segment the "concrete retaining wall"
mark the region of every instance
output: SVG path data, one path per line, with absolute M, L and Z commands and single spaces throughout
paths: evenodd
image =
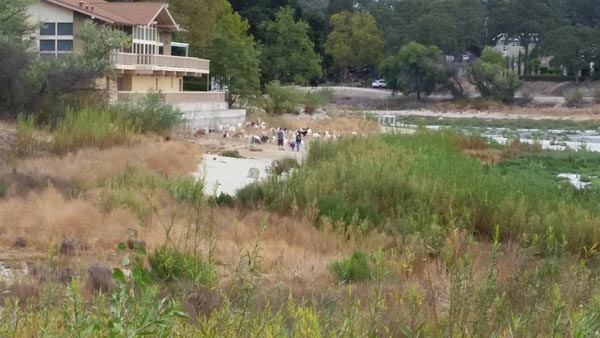
M 194 131 L 201 128 L 217 128 L 220 126 L 235 126 L 239 123 L 244 123 L 246 120 L 246 109 L 227 109 L 227 103 L 224 107 L 219 103 L 214 103 L 214 106 L 201 104 L 176 104 L 183 112 L 184 123 L 182 129 L 186 131 Z

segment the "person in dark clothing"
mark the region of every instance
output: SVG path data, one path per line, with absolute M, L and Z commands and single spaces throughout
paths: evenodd
M 296 135 L 295 141 L 296 147 L 296 151 L 300 152 L 300 145 L 302 141 L 302 135 L 299 130 Z
M 280 150 L 284 150 L 284 144 L 285 132 L 281 129 L 283 128 L 279 128 L 277 132 L 277 143 Z

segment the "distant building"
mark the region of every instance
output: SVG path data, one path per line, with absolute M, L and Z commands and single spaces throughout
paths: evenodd
M 493 39 L 494 44 L 493 48 L 498 51 L 502 53 L 506 57 L 518 59 L 519 54 L 524 55 L 525 53 L 525 47 L 518 37 L 512 37 L 505 33 L 501 33 Z M 529 44 L 529 53 L 531 53 L 539 43 L 539 36 L 536 34 L 531 34 L 531 41 Z

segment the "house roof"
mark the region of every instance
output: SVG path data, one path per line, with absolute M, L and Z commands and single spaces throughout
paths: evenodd
M 158 26 L 170 31 L 179 31 L 180 29 L 168 10 L 168 4 L 157 2 L 109 2 L 101 0 L 91 0 L 86 1 L 76 0 L 44 0 L 46 1 L 105 22 L 112 25 L 123 25 L 128 26 L 145 25 L 149 25 L 158 20 Z

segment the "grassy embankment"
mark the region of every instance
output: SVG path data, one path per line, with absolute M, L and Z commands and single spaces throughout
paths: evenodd
M 275 178 L 263 186 L 252 186 L 240 192 L 234 208 L 220 206 L 198 194 L 201 185 L 182 174 L 193 170 L 187 160 L 199 156 L 197 149 L 175 142 L 154 142 L 135 133 L 138 143 L 104 149 L 87 148 L 65 156 L 48 155 L 18 160 L 14 165 L 18 174 L 70 186 L 62 189 L 51 186 L 15 196 L 9 179 L 7 197 L 0 201 L 0 219 L 11 220 L 0 234 L 5 249 L 20 235 L 30 244 L 9 250 L 19 253 L 51 247 L 50 252 L 37 263 L 41 266 L 18 282 L 6 286 L 0 316 L 0 333 L 7 336 L 152 336 L 303 337 L 334 336 L 464 337 L 501 336 L 524 337 L 587 337 L 599 331 L 598 258 L 593 245 L 598 238 L 597 190 L 577 191 L 552 179 L 553 171 L 574 163 L 590 172 L 596 162 L 582 153 L 569 153 L 578 160 L 564 163 L 560 154 L 522 153 L 524 145 L 489 148 L 482 140 L 445 133 L 426 133 L 413 136 L 382 136 L 313 144 L 307 161 L 283 182 Z M 489 153 L 506 161 L 498 166 L 483 163 L 464 152 L 486 159 Z M 86 245 L 70 250 L 63 240 L 75 238 Z M 267 205 L 278 213 L 249 209 L 249 205 Z

